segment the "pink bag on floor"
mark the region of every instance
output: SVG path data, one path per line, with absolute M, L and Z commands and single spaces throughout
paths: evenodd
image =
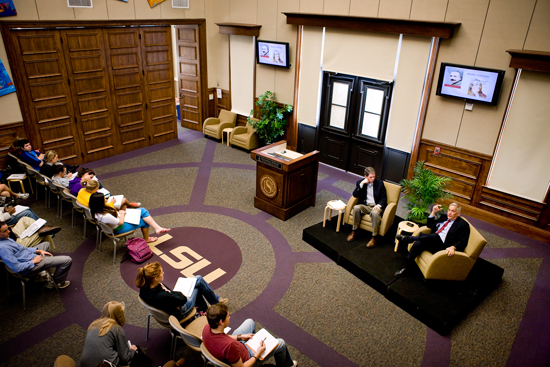
M 144 239 L 135 237 L 130 239 L 126 243 L 127 250 L 130 257 L 133 262 L 138 263 L 142 263 L 149 259 L 153 256 L 153 253 Z

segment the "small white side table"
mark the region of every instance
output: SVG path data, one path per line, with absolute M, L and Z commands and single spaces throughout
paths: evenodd
M 396 235 L 396 236 L 403 233 L 407 233 L 411 234 L 415 232 L 419 227 L 416 223 L 409 221 L 403 221 L 399 223 L 398 228 Z M 394 252 L 397 252 L 399 244 L 399 242 L 396 237 L 395 242 Z
M 327 211 L 329 212 L 329 216 L 328 217 L 329 221 L 331 220 L 332 216 L 332 210 L 338 210 L 338 218 L 336 232 L 339 232 L 342 215 L 344 212 L 347 206 L 339 207 L 335 205 L 337 201 L 335 200 L 328 202 L 325 208 L 324 213 L 323 227 L 325 227 L 325 223 L 327 218 Z
M 223 144 L 223 139 L 224 133 L 227 133 L 227 146 L 229 146 L 230 140 L 230 135 L 233 129 L 234 128 L 226 128 L 222 130 L 222 139 L 221 143 Z

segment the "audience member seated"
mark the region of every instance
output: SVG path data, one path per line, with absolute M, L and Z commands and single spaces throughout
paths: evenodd
M 223 303 L 227 303 L 229 299 L 223 299 L 216 295 L 207 282 L 200 276 L 196 276 L 197 280 L 191 297 L 187 298 L 180 292 L 174 291 L 162 283 L 164 279 L 164 272 L 161 265 L 157 262 L 147 264 L 143 267 L 138 269 L 138 273 L 134 284 L 140 289 L 140 298 L 149 305 L 176 317 L 179 320 L 184 319 L 192 310 L 196 306 L 206 311 L 207 307 L 205 301 L 210 304 Z
M 10 226 L 15 225 L 21 218 L 26 217 L 36 220 L 39 218 L 30 208 L 25 209 L 17 214 L 15 214 L 16 210 L 15 206 L 9 203 L 7 205 L 0 207 L 0 221 L 4 222 Z
M 101 317 L 93 321 L 88 328 L 83 350 L 78 365 L 80 367 L 95 367 L 101 364 L 105 360 L 111 363 L 115 366 L 129 366 L 137 350 L 136 345 L 129 345 L 123 327 L 125 323 L 125 304 L 118 302 L 112 301 L 105 304 L 103 308 Z
M 257 351 L 253 351 L 244 343 L 252 338 L 255 332 L 255 322 L 251 319 L 247 319 L 237 328 L 233 331 L 232 335 L 225 334 L 224 329 L 228 327 L 230 322 L 230 318 L 227 305 L 220 303 L 209 306 L 207 313 L 208 324 L 204 327 L 202 335 L 202 340 L 205 346 L 212 355 L 219 360 L 235 367 L 250 367 L 263 362 L 258 362 L 259 357 L 265 350 L 266 348 L 262 340 Z M 289 367 L 296 366 L 297 362 L 293 361 L 284 340 L 279 338 L 278 344 L 268 356 L 273 355 L 277 367 Z
M 160 227 L 145 208 L 140 208 L 140 220 L 139 224 L 125 223 L 126 210 L 122 209 L 118 210 L 109 205 L 109 203 L 102 193 L 93 193 L 89 199 L 89 204 L 91 215 L 100 222 L 105 224 L 112 228 L 115 234 L 124 233 L 140 228 L 144 238 L 147 242 L 155 242 L 158 238 L 149 236 L 149 226 L 153 227 L 156 233 L 160 234 L 168 232 L 171 228 L 166 228 Z
M 82 182 L 83 187 L 78 193 L 77 200 L 82 206 L 89 207 L 90 196 L 95 193 L 96 193 L 99 188 L 99 183 L 94 180 L 91 180 Z M 116 198 L 112 197 L 108 200 L 106 205 L 112 208 L 116 208 L 124 210 L 128 207 L 134 208 L 138 208 L 141 204 L 141 203 L 130 202 L 125 198 L 122 199 L 121 203 L 117 203 Z
M 73 178 L 71 173 L 67 174 L 67 169 L 65 166 L 61 165 L 54 165 L 56 166 L 52 167 L 53 174 L 51 177 L 52 181 L 57 184 L 63 186 L 69 189 L 69 185 L 72 179 Z
M 69 286 L 70 282 L 66 279 L 72 264 L 72 259 L 68 256 L 54 256 L 48 252 L 51 243 L 47 242 L 40 243 L 37 247 L 25 247 L 17 243 L 9 237 L 10 231 L 8 226 L 5 222 L 0 222 L 0 259 L 15 273 L 17 273 L 24 277 L 30 277 L 50 268 L 56 268 L 53 278 L 56 283 L 58 288 L 62 289 Z
M 10 187 L 4 184 L 0 184 L 0 195 L 7 198 L 16 198 L 20 199 L 25 200 L 29 198 L 29 193 L 16 193 L 9 188 Z
M 50 243 L 50 250 L 55 250 L 54 242 L 52 237 L 62 229 L 61 227 L 51 227 L 43 226 L 37 231 L 33 234 L 22 239 L 22 233 L 36 221 L 34 219 L 27 217 L 22 217 L 15 225 L 11 230 L 10 237 L 18 243 L 25 247 L 36 247 L 41 243 L 46 241 Z
M 78 169 L 78 165 L 74 166 L 66 165 L 58 161 L 58 156 L 57 152 L 53 150 L 46 151 L 44 162 L 40 169 L 40 173 L 46 177 L 51 178 L 55 174 L 54 169 L 57 166 L 62 166 L 66 167 L 69 172 L 68 174 L 68 178 L 72 178 L 73 173 Z
M 17 139 L 12 143 L 16 149 L 16 153 L 20 158 L 24 162 L 32 166 L 33 169 L 39 171 L 44 162 L 43 163 L 44 155 L 38 150 L 33 150 L 30 142 L 26 139 Z
M 102 188 L 102 186 L 95 176 L 95 173 L 91 169 L 82 167 L 77 173 L 76 177 L 73 177 L 69 184 L 70 193 L 74 196 L 77 196 L 83 185 L 81 183 L 82 181 L 86 182 L 91 180 L 95 180 L 99 182 L 99 187 Z

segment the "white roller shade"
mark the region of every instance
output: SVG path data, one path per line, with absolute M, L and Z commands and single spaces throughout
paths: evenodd
M 548 126 L 548 118 L 550 111 L 550 75 L 542 73 L 523 71 L 520 78 L 510 111 L 490 180 L 488 187 L 539 202 L 543 202 L 550 180 L 550 165 L 547 160 L 550 155 L 550 130 Z M 502 97 L 501 104 L 506 100 Z
M 255 64 L 254 53 L 254 38 L 249 36 L 230 35 L 231 94 L 232 106 L 232 111 L 245 116 L 249 116 L 250 112 L 253 108 L 253 103 L 254 99 L 253 92 L 253 77 Z
M 392 107 L 387 131 L 386 144 L 389 147 L 410 153 L 412 149 L 412 145 L 419 113 L 424 81 L 426 76 L 428 58 L 429 58 L 431 43 L 431 38 L 415 36 L 404 36 L 402 42 L 400 53 L 399 62 L 393 94 Z
M 325 35 L 325 43 L 323 55 L 323 70 L 337 72 L 388 81 L 393 81 L 393 77 L 396 57 L 398 47 L 399 35 L 391 35 L 380 33 L 360 33 L 353 31 L 327 28 Z
M 304 27 L 302 42 L 302 53 L 300 73 L 300 85 L 298 103 L 298 121 L 299 123 L 315 127 L 317 123 L 317 116 L 319 108 L 319 97 L 322 51 L 322 37 L 323 29 L 319 27 Z

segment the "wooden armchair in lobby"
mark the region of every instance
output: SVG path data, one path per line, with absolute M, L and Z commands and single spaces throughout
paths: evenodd
M 203 126 L 203 131 L 204 135 L 207 135 L 219 140 L 222 138 L 223 129 L 227 128 L 231 128 L 235 127 L 237 116 L 237 114 L 226 110 L 221 110 L 218 118 L 208 118 L 204 121 Z
M 470 235 L 467 246 L 463 252 L 456 251 L 452 257 L 447 256 L 446 251 L 443 250 L 433 254 L 427 251 L 422 252 L 415 260 L 425 279 L 447 280 L 464 281 L 467 277 L 474 265 L 487 242 L 485 238 L 463 217 L 461 218 L 466 220 L 470 227 Z M 429 234 L 431 231 L 428 227 L 424 226 L 413 233 L 413 236 L 417 236 L 421 233 Z M 408 248 L 410 249 L 413 244 L 411 243 Z
M 230 144 L 238 146 L 245 149 L 249 151 L 260 147 L 260 140 L 258 135 L 254 127 L 248 124 L 245 126 L 239 126 L 235 127 L 231 133 Z M 252 118 L 250 120 L 258 120 Z
M 384 182 L 387 195 L 387 205 L 383 212 L 379 230 L 379 235 L 384 236 L 392 226 L 394 221 L 398 202 L 401 190 L 401 186 L 387 182 Z M 359 200 L 352 195 L 348 202 L 344 216 L 344 223 L 353 225 L 353 214 L 352 210 Z M 370 215 L 363 215 L 360 224 L 359 228 L 372 232 L 372 224 Z

